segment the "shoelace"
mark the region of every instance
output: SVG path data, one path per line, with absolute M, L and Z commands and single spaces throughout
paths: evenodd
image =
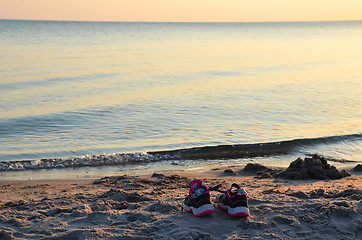
M 211 187 L 210 186 L 209 191 L 215 191 L 223 193 L 226 193 L 226 191 L 218 189 L 223 185 L 221 184 L 217 185 L 213 187 Z M 240 186 L 238 184 L 234 183 L 232 184 L 230 189 L 232 189 L 234 186 L 238 191 L 240 188 Z
M 220 184 L 213 187 L 211 187 L 210 186 L 209 191 L 216 191 L 221 193 L 225 193 L 227 192 L 219 189 L 222 185 L 223 184 Z

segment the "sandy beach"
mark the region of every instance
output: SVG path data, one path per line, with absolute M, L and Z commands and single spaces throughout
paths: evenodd
M 46 181 L 1 181 L 0 218 L 0 239 L 359 239 L 362 235 L 362 177 L 359 173 L 337 180 L 288 180 L 280 178 L 261 178 L 254 174 L 241 169 L 233 169 L 234 173 L 228 173 L 223 169 L 215 169 L 201 173 L 156 174 L 145 176 L 113 176 L 92 180 Z M 196 217 L 182 210 L 182 203 L 188 193 L 190 181 L 197 178 L 202 179 L 204 183 L 210 187 L 222 184 L 222 189 L 226 190 L 233 183 L 238 183 L 248 192 L 249 200 L 250 218 L 232 217 L 217 207 L 214 213 L 203 217 Z M 211 191 L 212 201 L 220 193 Z
M 42 0 L 24 1 L 0 0 L 0 240 L 85 239 L 182 239 L 186 240 L 201 239 L 362 239 L 362 20 L 362 1 L 270 1 L 130 1 L 78 1 Z M 184 202 L 190 191 L 190 182 L 200 178 L 210 189 L 211 202 L 206 188 L 197 180 L 192 185 L 191 197 Z M 232 186 L 234 191 L 225 196 L 218 196 Z

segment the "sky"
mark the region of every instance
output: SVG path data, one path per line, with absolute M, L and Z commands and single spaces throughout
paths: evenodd
M 291 21 L 328 21 L 351 20 L 362 20 L 362 0 L 0 0 L 0 19 L 52 20 L 81 21 L 120 21 L 163 22 L 258 22 Z

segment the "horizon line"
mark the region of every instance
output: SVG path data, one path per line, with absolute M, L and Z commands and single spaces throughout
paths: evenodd
M 105 23 L 298 23 L 319 22 L 361 22 L 362 20 L 362 19 L 358 20 L 310 20 L 288 21 L 112 21 L 104 20 L 106 21 L 92 20 L 56 20 L 34 19 L 4 19 L 0 18 L 0 20 L 19 21 L 30 21 L 51 22 L 84 22 Z

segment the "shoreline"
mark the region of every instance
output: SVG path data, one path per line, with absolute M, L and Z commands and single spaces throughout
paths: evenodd
M 118 152 L 98 154 L 88 154 L 79 156 L 41 158 L 37 159 L 0 161 L 0 173 L 6 171 L 19 171 L 49 169 L 91 167 L 128 165 L 149 164 L 160 162 L 176 161 L 207 161 L 226 160 L 231 161 L 236 160 L 269 159 L 268 162 L 275 165 L 286 165 L 297 157 L 313 155 L 307 150 L 301 151 L 302 148 L 315 147 L 328 144 L 335 144 L 344 141 L 359 141 L 362 137 L 362 133 L 357 134 L 350 134 L 309 138 L 298 138 L 290 140 L 285 140 L 265 142 L 240 144 L 214 145 L 210 145 L 182 148 L 178 148 L 171 150 L 151 150 L 143 152 Z M 349 165 L 362 162 L 361 156 L 357 154 L 355 159 L 350 159 L 342 157 L 328 157 L 328 151 L 326 151 L 326 159 L 333 162 Z M 318 152 L 315 148 L 313 151 Z
M 251 174 L 242 171 L 245 166 L 250 163 L 259 163 L 271 169 L 286 169 L 288 166 L 281 166 L 270 164 L 268 164 L 269 158 L 263 159 L 241 159 L 219 160 L 206 160 L 202 162 L 190 160 L 186 160 L 182 162 L 172 161 L 166 161 L 154 162 L 143 164 L 114 165 L 100 166 L 89 166 L 69 168 L 33 169 L 22 171 L 0 171 L 0 182 L 13 181 L 56 181 L 58 180 L 63 181 L 68 180 L 72 181 L 93 180 L 103 177 L 117 175 L 131 175 L 144 176 L 151 175 L 156 172 L 163 174 L 205 174 L 203 173 L 214 175 L 214 172 L 218 169 L 222 169 L 233 168 L 242 175 L 246 175 L 249 176 Z M 360 163 L 359 162 L 347 163 L 335 162 L 328 160 L 331 165 L 335 166 L 340 170 L 345 170 L 354 175 L 362 175 L 362 171 L 354 171 L 353 168 Z M 292 162 L 291 160 L 288 165 Z

